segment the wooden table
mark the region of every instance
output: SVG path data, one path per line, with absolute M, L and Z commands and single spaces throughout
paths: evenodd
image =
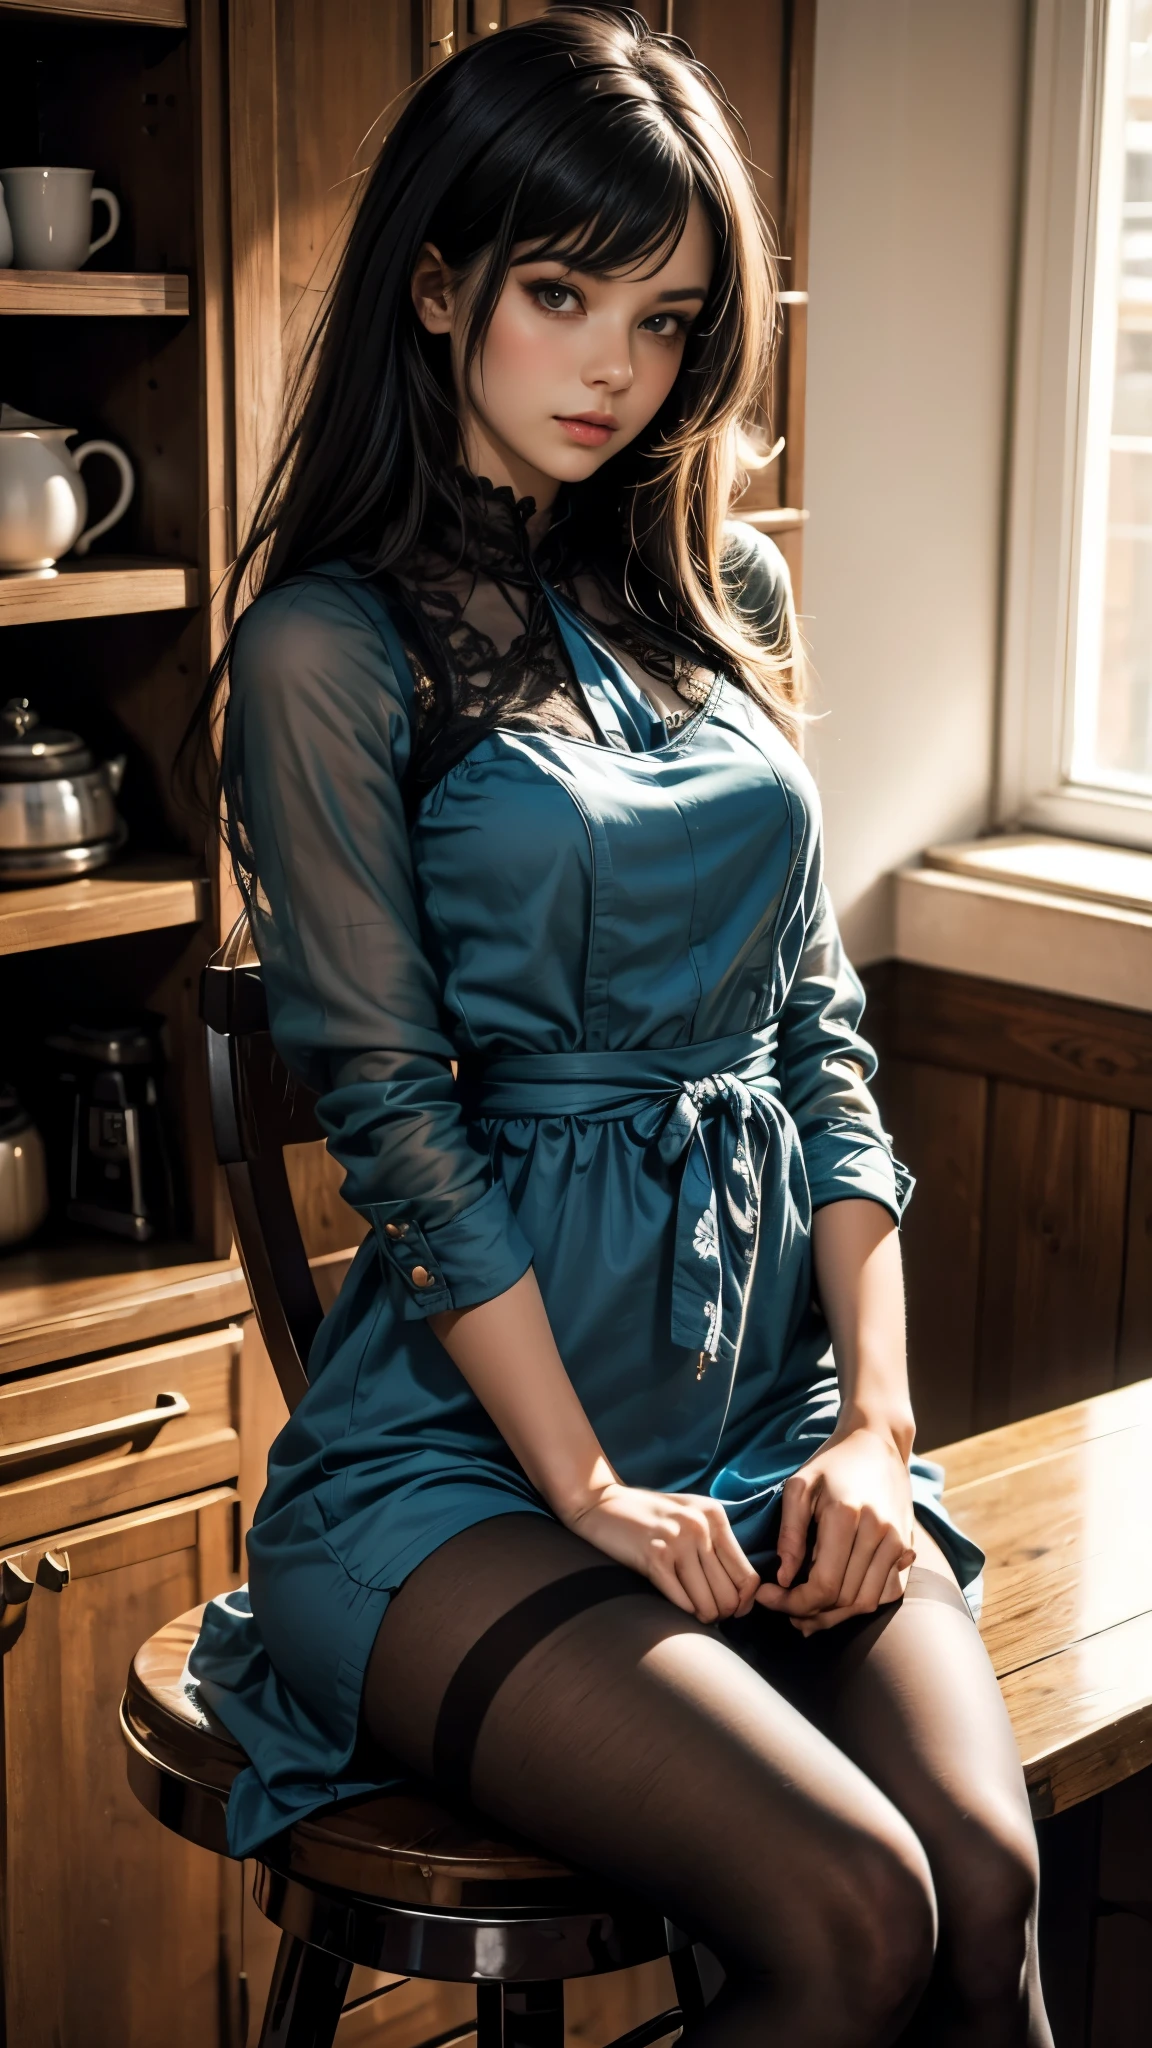
M 1085 2048 L 1098 2041 L 1140 2044 L 1152 2036 L 1152 1971 L 1147 1948 L 1152 1902 L 1148 1822 L 1152 1812 L 1152 1773 L 1129 1786 L 1122 1785 L 1152 1764 L 1152 1379 L 951 1445 L 933 1454 L 946 1466 L 948 1508 L 987 1553 L 986 1593 L 981 1630 L 996 1669 L 1024 1762 L 1041 1854 L 1040 1968 L 1057 2048 Z
M 988 1555 L 982 1630 L 1016 1729 L 1036 1818 L 1057 1815 L 1152 1764 L 1152 1379 L 933 1451 L 946 1470 L 948 1508 Z

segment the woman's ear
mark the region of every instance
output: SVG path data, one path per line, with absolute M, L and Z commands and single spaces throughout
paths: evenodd
M 447 334 L 451 329 L 454 295 L 451 273 L 433 244 L 425 243 L 420 252 L 411 277 L 411 289 L 414 306 L 421 321 L 429 333 Z

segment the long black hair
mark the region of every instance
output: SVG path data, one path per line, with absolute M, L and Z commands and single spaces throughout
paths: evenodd
M 627 593 L 740 678 L 791 738 L 798 724 L 800 670 L 787 622 L 772 648 L 753 636 L 725 592 L 720 571 L 723 529 L 738 472 L 740 431 L 764 404 L 775 332 L 775 275 L 771 243 L 740 145 L 738 122 L 719 85 L 680 41 L 652 32 L 635 13 L 567 5 L 469 46 L 425 77 L 407 96 L 365 185 L 337 273 L 297 372 L 283 439 L 227 584 L 224 615 L 228 638 L 191 728 L 207 751 L 239 609 L 247 599 L 325 561 L 342 558 L 368 577 L 394 569 L 417 543 L 430 516 L 464 518 L 456 475 L 458 428 L 448 338 L 427 333 L 411 300 L 411 278 L 423 244 L 433 242 L 452 271 L 474 283 L 466 361 L 478 355 L 516 244 L 603 275 L 661 263 L 678 241 L 695 197 L 709 220 L 717 254 L 708 299 L 690 332 L 674 389 L 644 432 L 568 496 L 575 542 L 618 544 Z

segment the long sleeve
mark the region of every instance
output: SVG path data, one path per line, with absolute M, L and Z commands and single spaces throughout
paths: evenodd
M 915 1184 L 905 1168 L 895 1159 L 868 1086 L 878 1067 L 873 1049 L 859 1031 L 865 1003 L 861 985 L 844 952 L 833 908 L 815 862 L 813 870 L 813 903 L 798 964 L 782 1010 L 780 1040 L 783 1100 L 799 1131 L 813 1208 L 856 1196 L 881 1202 L 898 1221 Z
M 314 574 L 268 593 L 247 612 L 237 635 L 225 736 L 224 776 L 230 850 L 248 905 L 267 993 L 272 1038 L 289 1067 L 319 1094 L 317 1113 L 333 1156 L 345 1170 L 344 1198 L 370 1220 L 388 1269 L 399 1278 L 406 1315 L 417 1316 L 494 1298 L 521 1276 L 533 1255 L 484 1153 L 471 1142 L 456 1094 L 435 976 L 423 948 L 401 784 L 410 749 L 410 682 L 402 648 L 376 594 L 347 576 Z

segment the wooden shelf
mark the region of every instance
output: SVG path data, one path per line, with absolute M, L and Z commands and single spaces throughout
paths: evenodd
M 0 956 L 199 922 L 207 910 L 206 885 L 195 873 L 190 862 L 164 858 L 121 862 L 87 877 L 21 887 L 0 886 Z
M 809 520 L 809 510 L 792 507 L 781 507 L 764 510 L 743 510 L 738 503 L 733 509 L 733 516 L 761 531 L 769 533 L 799 529 Z
M 186 0 L 0 0 L 0 13 L 17 12 L 50 16 L 64 16 L 78 19 L 158 25 L 173 28 L 184 28 L 187 24 Z
M 198 601 L 198 574 L 192 565 L 141 558 L 100 556 L 64 560 L 54 572 L 0 572 L 0 626 L 145 612 L 194 608 Z
M 231 1260 L 204 1261 L 192 1247 L 176 1244 L 132 1248 L 93 1233 L 74 1240 L 0 1252 L 0 1376 L 102 1350 L 143 1344 L 246 1314 L 250 1305 L 241 1267 Z
M 187 316 L 189 312 L 189 281 L 186 275 L 101 272 L 1 270 L 0 275 L 0 315 L 49 316 Z

